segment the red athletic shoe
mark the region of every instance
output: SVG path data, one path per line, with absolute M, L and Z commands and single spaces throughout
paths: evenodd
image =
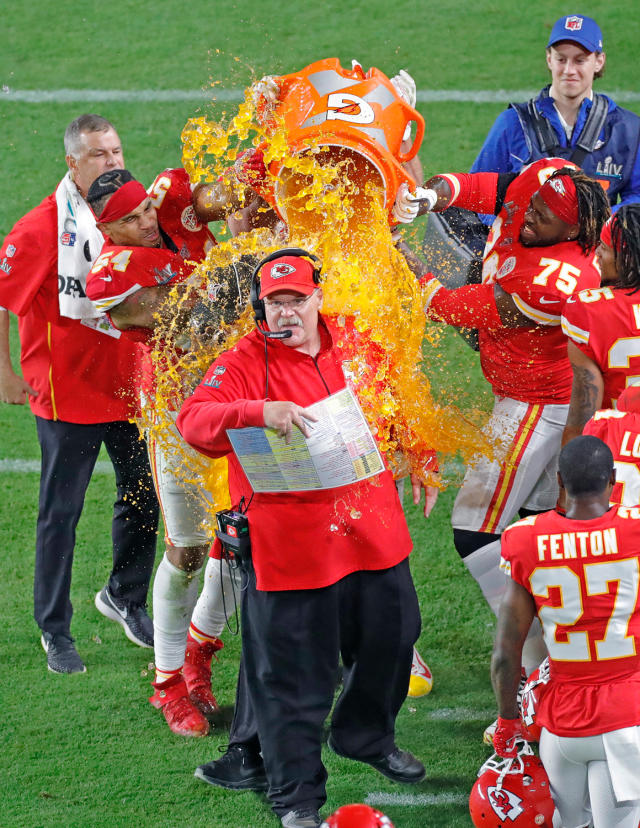
M 217 638 L 213 641 L 207 641 L 201 644 L 189 635 L 187 639 L 187 643 L 183 673 L 190 700 L 204 716 L 211 716 L 219 711 L 219 706 L 211 690 L 211 663 L 213 655 L 224 646 L 222 641 Z
M 156 690 L 149 700 L 152 705 L 161 710 L 172 732 L 178 735 L 187 736 L 206 736 L 209 731 L 209 725 L 207 720 L 195 706 L 189 698 L 187 687 L 182 674 L 178 674 L 167 681 L 159 683 L 153 682 L 152 685 Z

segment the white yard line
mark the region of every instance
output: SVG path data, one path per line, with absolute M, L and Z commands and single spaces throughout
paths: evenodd
M 463 805 L 468 803 L 468 795 L 450 792 L 444 792 L 437 794 L 400 794 L 380 792 L 371 792 L 365 796 L 365 804 L 379 808 L 384 808 L 388 806 L 402 806 L 415 807 L 451 805 Z
M 40 473 L 40 460 L 12 459 L 0 459 L 0 473 L 14 474 L 17 473 Z M 97 461 L 94 469 L 94 473 L 101 474 L 108 474 L 113 473 L 113 465 L 108 461 Z
M 4 86 L 0 91 L 0 102 L 5 101 L 28 103 L 63 103 L 116 101 L 123 102 L 167 102 L 209 100 L 216 100 L 222 102 L 240 102 L 244 96 L 244 90 L 239 87 L 213 87 L 202 90 L 166 89 L 133 89 L 129 90 L 105 89 L 49 89 L 19 90 Z M 507 103 L 511 101 L 523 101 L 535 94 L 537 90 L 444 90 L 420 89 L 417 93 L 417 100 L 421 103 L 451 102 L 486 103 Z M 640 102 L 640 91 L 614 90 L 608 93 L 617 103 Z
M 491 722 L 496 716 L 496 710 L 480 710 L 461 708 L 443 708 L 441 709 L 435 709 L 426 713 L 425 718 L 432 721 L 471 722 Z

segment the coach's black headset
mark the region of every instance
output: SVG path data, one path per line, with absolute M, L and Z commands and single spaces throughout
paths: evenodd
M 270 331 L 265 329 L 266 315 L 264 300 L 260 299 L 261 284 L 259 277 L 259 273 L 263 266 L 276 259 L 286 256 L 295 256 L 309 259 L 314 263 L 312 276 L 314 284 L 319 285 L 321 278 L 321 266 L 318 257 L 301 248 L 283 248 L 270 254 L 257 264 L 252 275 L 250 291 L 250 300 L 254 313 L 254 320 L 258 331 L 264 337 L 265 363 L 265 398 L 269 399 L 269 367 L 267 343 L 269 339 L 283 340 L 292 336 L 292 332 L 288 330 L 284 331 Z
M 321 267 L 318 257 L 301 248 L 283 248 L 270 254 L 259 262 L 254 269 L 251 281 L 250 294 L 250 300 L 254 313 L 254 319 L 257 329 L 265 338 L 276 339 L 285 339 L 291 336 L 291 331 L 268 331 L 263 327 L 266 320 L 266 314 L 264 300 L 260 299 L 261 284 L 259 277 L 259 273 L 263 266 L 272 261 L 285 256 L 295 256 L 309 259 L 314 263 L 312 276 L 314 284 L 319 285 L 321 277 Z

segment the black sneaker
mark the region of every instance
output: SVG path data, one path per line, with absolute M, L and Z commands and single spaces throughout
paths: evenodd
M 218 759 L 198 767 L 194 773 L 195 777 L 207 783 L 229 789 L 240 790 L 267 791 L 268 783 L 264 766 L 261 756 L 243 744 L 234 744 L 227 747 L 226 752 Z
M 341 757 L 363 762 L 370 765 L 386 777 L 395 782 L 410 784 L 418 783 L 425 778 L 426 772 L 423 764 L 409 752 L 396 747 L 386 756 L 376 759 L 362 758 L 348 755 L 337 747 L 330 734 L 327 741 L 328 748 Z
M 107 585 L 95 595 L 95 606 L 104 616 L 122 625 L 128 639 L 139 646 L 146 648 L 153 648 L 154 644 L 153 631 L 153 623 L 146 610 L 144 605 L 133 605 L 115 598 L 110 592 Z
M 317 810 L 311 807 L 304 807 L 287 812 L 281 819 L 282 828 L 317 828 L 323 823 Z
M 48 670 L 55 673 L 64 674 L 82 673 L 86 672 L 86 667 L 75 648 L 73 639 L 62 634 L 53 635 L 43 631 L 40 641 L 47 656 Z

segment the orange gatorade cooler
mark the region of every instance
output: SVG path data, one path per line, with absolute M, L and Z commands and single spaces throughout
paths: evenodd
M 274 78 L 280 90 L 278 100 L 270 111 L 265 111 L 263 124 L 268 135 L 284 125 L 287 145 L 292 155 L 300 155 L 315 147 L 332 148 L 334 159 L 349 157 L 352 162 L 353 175 L 361 179 L 373 177 L 383 193 L 384 204 L 388 212 L 392 210 L 399 186 L 405 181 L 412 190 L 418 184 L 401 165 L 416 155 L 423 139 L 425 126 L 423 117 L 399 96 L 388 77 L 375 67 L 365 72 L 359 64 L 346 71 L 336 57 L 316 62 L 295 73 Z M 276 179 L 275 198 L 277 210 L 286 218 L 286 199 L 291 196 L 291 181 L 282 162 L 276 158 L 269 163 L 269 171 Z M 409 150 L 402 153 L 401 148 L 406 127 L 412 122 L 416 125 L 415 136 Z

